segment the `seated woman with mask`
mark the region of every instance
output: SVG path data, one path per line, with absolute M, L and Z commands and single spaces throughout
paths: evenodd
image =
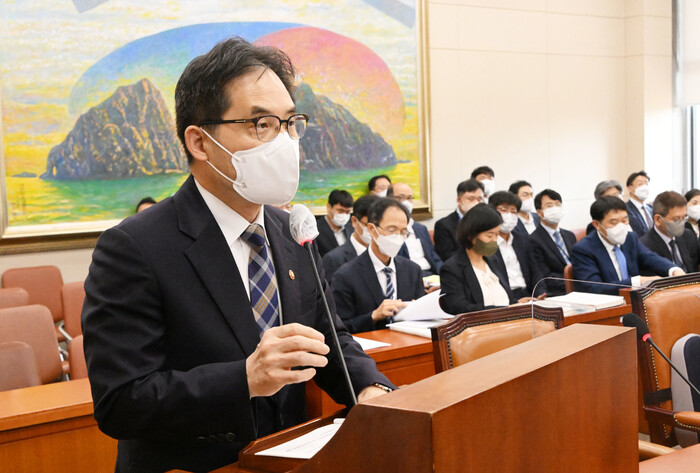
M 485 204 L 478 204 L 466 213 L 459 223 L 457 229 L 457 239 L 461 249 L 446 261 L 440 270 L 441 294 L 440 304 L 447 313 L 458 314 L 505 306 L 530 300 L 526 297 L 517 301 L 510 289 L 507 280 L 492 257 L 498 250 L 497 239 L 502 222 L 502 218 L 498 211 Z

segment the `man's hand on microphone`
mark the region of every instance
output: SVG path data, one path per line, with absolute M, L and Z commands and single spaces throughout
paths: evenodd
M 402 302 L 402 300 L 398 299 L 397 300 L 385 299 L 380 305 L 379 307 L 372 312 L 371 317 L 374 322 L 376 322 L 386 318 L 397 314 L 399 310 L 406 306 L 406 303 Z
M 298 383 L 307 381 L 314 377 L 316 370 L 312 367 L 324 367 L 329 362 L 325 356 L 331 351 L 324 341 L 324 335 L 314 329 L 297 323 L 271 328 L 264 333 L 256 349 L 246 360 L 246 372 L 250 397 L 265 396 L 272 395 L 288 384 Z M 302 366 L 307 368 L 294 370 L 291 368 Z

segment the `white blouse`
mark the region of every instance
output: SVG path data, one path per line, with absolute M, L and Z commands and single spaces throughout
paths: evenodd
M 485 306 L 508 306 L 510 302 L 507 292 L 500 283 L 498 277 L 493 273 L 487 264 L 485 272 L 475 266 L 473 268 L 482 292 Z

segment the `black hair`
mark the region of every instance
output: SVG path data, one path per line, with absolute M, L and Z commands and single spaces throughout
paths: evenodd
M 632 185 L 633 181 L 638 177 L 641 176 L 645 177 L 649 181 L 651 180 L 650 179 L 646 172 L 643 170 L 630 174 L 626 182 L 626 184 L 628 187 Z
M 557 192 L 551 189 L 544 189 L 536 195 L 534 201 L 535 209 L 540 210 L 542 206 L 542 196 L 546 196 L 555 201 L 563 202 L 561 195 Z
M 149 196 L 141 199 L 136 206 L 136 207 L 135 211 L 138 212 L 139 207 L 144 204 L 154 204 L 158 203 L 151 197 Z
M 608 212 L 612 210 L 623 210 L 627 212 L 627 208 L 626 203 L 617 197 L 609 196 L 604 196 L 594 202 L 590 208 L 590 214 L 592 219 L 600 222 L 604 219 Z
M 657 214 L 666 217 L 671 209 L 679 207 L 686 207 L 688 201 L 682 195 L 674 191 L 667 191 L 659 194 L 655 199 L 653 203 L 653 209 L 652 214 L 655 215 Z
M 694 188 L 686 192 L 684 196 L 685 198 L 688 202 L 696 196 L 700 195 L 700 190 Z
M 377 180 L 384 178 L 388 180 L 391 185 L 391 180 L 388 175 L 382 174 L 381 175 L 377 175 L 372 177 L 368 182 L 368 187 L 370 192 L 373 191 Z
M 483 174 L 489 174 L 493 177 L 495 177 L 495 174 L 493 170 L 488 166 L 479 166 L 472 171 L 471 176 L 472 179 L 475 179 L 478 175 Z
M 247 73 L 253 68 L 263 68 L 272 70 L 280 79 L 293 99 L 295 71 L 290 59 L 285 53 L 274 47 L 255 45 L 239 37 L 233 37 L 217 44 L 209 52 L 194 59 L 186 66 L 176 85 L 175 94 L 175 105 L 177 134 L 185 149 L 188 161 L 192 162 L 193 158 L 185 143 L 185 130 L 192 125 L 199 126 L 203 121 L 220 119 L 231 105 L 226 88 L 231 81 Z
M 368 216 L 369 209 L 371 206 L 379 197 L 372 195 L 368 195 L 360 197 L 356 200 L 353 205 L 352 216 L 356 217 L 359 221 L 363 218 Z
M 369 207 L 367 215 L 369 223 L 373 223 L 375 226 L 379 226 L 382 219 L 387 209 L 393 207 L 401 210 L 406 217 L 408 222 L 410 220 L 410 216 L 404 207 L 394 199 L 380 197 L 376 197 L 376 199 Z
M 474 192 L 479 189 L 481 189 L 483 193 L 485 189 L 483 184 L 478 181 L 474 179 L 469 179 L 459 183 L 457 187 L 457 193 L 458 197 L 459 197 L 466 192 Z
M 526 181 L 522 180 L 520 180 L 510 185 L 508 191 L 517 196 L 520 189 L 521 188 L 527 186 L 532 187 L 530 183 Z
M 353 198 L 351 194 L 346 190 L 334 189 L 329 195 L 328 204 L 332 207 L 339 203 L 342 207 L 346 207 L 348 208 L 353 206 Z
M 488 201 L 488 205 L 492 206 L 495 210 L 499 205 L 514 205 L 519 212 L 522 204 L 520 199 L 514 194 L 510 192 L 504 191 L 498 191 L 489 197 Z
M 467 212 L 458 224 L 456 232 L 456 238 L 462 249 L 469 249 L 473 247 L 472 241 L 481 233 L 492 229 L 501 225 L 503 221 L 500 213 L 490 206 L 483 203 L 479 203 Z

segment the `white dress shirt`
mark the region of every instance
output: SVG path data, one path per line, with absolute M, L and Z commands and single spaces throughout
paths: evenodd
M 338 246 L 342 246 L 347 240 L 346 233 L 345 235 L 344 227 L 340 227 L 337 231 L 333 230 L 333 225 L 331 221 L 326 214 L 326 219 L 329 224 L 329 226 L 333 232 L 338 245 Z
M 388 266 L 384 265 L 374 253 L 372 249 L 368 247 L 368 252 L 378 279 L 380 286 L 382 290 L 382 294 L 386 294 L 387 285 L 385 272 L 383 271 L 386 266 L 392 269 L 391 274 L 391 278 L 394 289 L 393 300 L 397 300 L 397 291 L 398 293 L 396 274 L 396 269 L 394 261 L 394 258 L 391 258 Z
M 640 202 L 634 198 L 630 198 L 629 201 L 631 201 L 641 214 L 645 224 L 648 226 L 650 220 L 651 222 L 653 227 L 653 218 L 648 210 L 647 205 L 642 202 Z M 649 217 L 649 220 L 646 218 Z
M 420 239 L 417 238 L 414 232 L 413 227 L 414 220 L 411 218 L 407 226 L 408 236 L 405 242 L 411 260 L 420 266 L 422 270 L 429 271 L 431 268 L 430 264 L 426 258 Z
M 516 236 L 511 233 L 509 239 L 505 240 L 499 235 L 497 238 L 497 243 L 505 264 L 511 289 L 526 288 L 526 283 L 517 256 L 513 248 L 513 240 Z
M 528 219 L 525 219 L 519 212 L 518 214 L 518 218 L 523 224 L 528 233 L 528 234 L 532 234 L 536 229 L 536 225 L 534 219 L 532 215 L 528 213 Z
M 486 271 L 485 271 L 473 266 L 474 271 L 481 289 L 485 306 L 508 306 L 510 303 L 507 292 L 500 283 L 498 277 L 493 273 L 488 265 L 486 265 Z
M 366 247 L 358 241 L 355 233 L 353 232 L 350 239 L 352 245 L 355 251 L 358 256 L 368 249 Z

